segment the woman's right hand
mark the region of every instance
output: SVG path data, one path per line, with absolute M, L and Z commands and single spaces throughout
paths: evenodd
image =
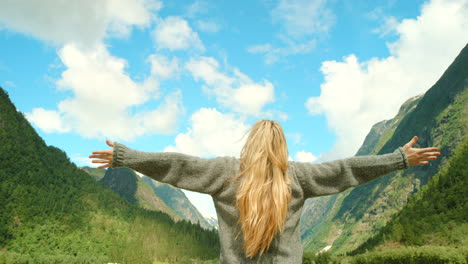
M 424 165 L 429 163 L 429 160 L 433 160 L 437 159 L 440 154 L 441 153 L 436 151 L 440 148 L 435 147 L 421 148 L 413 148 L 412 146 L 417 142 L 418 138 L 417 136 L 414 136 L 408 143 L 403 146 L 403 149 L 405 152 L 410 166 Z
M 97 160 L 92 160 L 92 163 L 103 163 L 105 164 L 96 168 L 101 169 L 108 167 L 110 167 L 112 166 L 113 154 L 113 149 L 108 149 L 110 150 L 92 151 L 93 155 L 90 155 L 89 158 L 94 158 Z M 113 148 L 114 146 L 114 144 L 108 140 L 106 140 L 107 145 Z

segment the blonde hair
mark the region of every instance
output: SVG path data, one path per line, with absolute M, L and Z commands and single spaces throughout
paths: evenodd
M 239 173 L 234 180 L 241 178 L 236 195 L 236 204 L 240 213 L 240 217 L 238 222 L 241 226 L 244 239 L 244 250 L 247 258 L 251 258 L 258 254 L 261 256 L 268 249 L 276 234 L 283 231 L 288 211 L 288 206 L 291 199 L 291 194 L 290 179 L 286 173 L 289 154 L 286 141 L 283 130 L 278 122 L 267 120 L 260 120 L 253 127 L 242 149 L 240 159 L 240 169 Z

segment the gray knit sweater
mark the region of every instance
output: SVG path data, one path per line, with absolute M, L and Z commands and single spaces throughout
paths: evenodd
M 381 155 L 358 156 L 319 164 L 296 162 L 289 162 L 287 174 L 291 177 L 292 199 L 290 204 L 284 231 L 275 237 L 268 251 L 260 257 L 248 259 L 244 255 L 242 234 L 235 240 L 236 234 L 241 231 L 238 223 L 239 213 L 235 203 L 235 194 L 238 183 L 224 183 L 227 179 L 239 172 L 239 160 L 233 157 L 221 157 L 206 159 L 178 153 L 160 152 L 142 152 L 129 148 L 122 144 L 116 142 L 114 146 L 113 163 L 112 167 L 127 167 L 139 172 L 156 180 L 180 188 L 211 195 L 217 212 L 221 250 L 220 255 L 220 263 L 236 264 L 241 263 L 278 263 L 282 264 L 291 263 L 295 264 L 302 263 L 303 250 L 300 237 L 299 223 L 304 201 L 309 198 L 339 193 L 350 187 L 363 184 L 396 170 L 409 168 L 408 161 L 405 153 L 401 147 L 396 149 L 393 153 Z

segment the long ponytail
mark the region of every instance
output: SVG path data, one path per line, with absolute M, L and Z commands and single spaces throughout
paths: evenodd
M 247 257 L 251 258 L 258 254 L 261 255 L 268 249 L 276 234 L 283 231 L 284 225 L 288 211 L 288 206 L 291 199 L 291 194 L 290 179 L 287 175 L 288 150 L 284 133 L 280 125 L 276 121 L 262 120 L 256 123 L 253 127 L 241 152 L 240 163 L 240 171 L 236 178 L 240 178 L 240 182 L 236 195 L 236 204 L 240 213 L 239 223 L 241 226 L 244 239 L 244 250 Z

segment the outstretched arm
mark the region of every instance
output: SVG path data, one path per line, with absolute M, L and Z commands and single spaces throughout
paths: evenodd
M 103 163 L 105 164 L 97 168 L 113 167 L 128 167 L 158 181 L 170 184 L 176 187 L 198 192 L 205 193 L 213 195 L 221 189 L 226 178 L 232 173 L 237 161 L 235 158 L 227 157 L 219 157 L 210 159 L 206 159 L 178 153 L 166 152 L 145 152 L 139 151 L 129 148 L 122 144 L 118 143 L 113 144 L 107 140 L 107 144 L 114 149 L 99 151 L 94 151 L 90 158 L 96 158 L 99 160 L 93 160 L 92 163 Z
M 401 169 L 406 169 L 410 166 L 414 166 L 428 164 L 430 160 L 436 159 L 440 154 L 437 148 L 432 147 L 428 148 L 412 148 L 418 138 L 413 136 L 413 139 L 402 147 L 397 148 L 393 153 L 378 155 L 357 156 L 349 158 L 317 164 L 297 162 L 292 162 L 293 168 L 303 187 L 305 198 L 327 195 L 342 192 L 348 188 L 363 184 L 394 171 Z

